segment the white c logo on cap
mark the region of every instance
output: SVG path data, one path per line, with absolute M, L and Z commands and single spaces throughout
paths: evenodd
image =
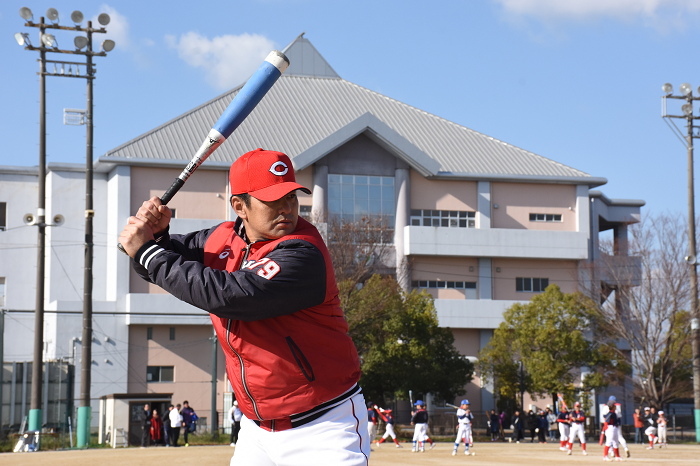
M 278 161 L 273 164 L 272 165 L 269 170 L 272 174 L 279 176 L 283 176 L 287 174 L 288 173 L 288 169 L 287 165 L 283 162 L 282 161 Z M 285 168 L 281 171 L 277 171 L 277 167 L 281 166 Z

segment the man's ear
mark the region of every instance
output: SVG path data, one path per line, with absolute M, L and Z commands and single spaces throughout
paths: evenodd
M 231 200 L 231 204 L 232 208 L 238 217 L 247 220 L 247 212 L 245 209 L 245 203 L 241 199 L 236 196 L 232 196 Z

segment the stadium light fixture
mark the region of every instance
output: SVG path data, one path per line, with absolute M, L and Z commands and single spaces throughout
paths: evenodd
M 28 8 L 26 7 L 22 7 L 19 11 L 20 16 L 27 21 L 32 21 L 33 19 L 33 15 L 32 11 Z
M 98 16 L 98 21 L 101 25 L 105 26 L 109 24 L 111 19 L 109 15 L 105 13 L 103 13 Z
M 46 15 L 50 21 L 55 24 L 58 24 L 59 20 L 59 15 L 58 11 L 54 8 L 50 8 L 46 10 Z
M 78 26 L 83 22 L 84 16 L 82 12 L 78 10 L 76 10 L 71 13 L 71 19 L 77 27 Z

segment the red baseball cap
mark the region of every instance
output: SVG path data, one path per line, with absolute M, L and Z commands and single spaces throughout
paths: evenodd
M 311 191 L 296 182 L 293 166 L 288 156 L 280 152 L 264 150 L 260 148 L 240 156 L 232 165 L 229 174 L 231 194 L 242 194 L 246 193 L 262 201 L 271 202 L 280 199 L 295 190 L 299 189 L 310 195 Z

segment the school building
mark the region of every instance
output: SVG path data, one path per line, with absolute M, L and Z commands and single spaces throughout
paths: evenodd
M 257 147 L 282 151 L 292 159 L 299 183 L 312 189 L 313 195 L 299 194 L 302 215 L 350 220 L 376 213 L 393 223 L 395 265 L 410 264 L 410 276 L 402 276 L 402 286 L 427 290 L 434 298 L 440 325 L 452 329 L 458 351 L 474 360 L 502 321 L 503 311 L 514 303 L 527 301 L 554 282 L 566 293 L 582 287 L 608 293 L 617 285 L 605 277 L 586 273 L 601 255 L 598 245 L 600 232 L 614 230 L 620 264 L 630 264 L 625 244 L 628 225 L 638 222 L 643 201 L 610 199 L 597 189 L 608 181 L 500 141 L 342 79 L 302 33 L 283 50 L 292 64 L 244 123 L 196 172 L 169 205 L 175 212 L 170 232 L 182 233 L 205 228 L 234 217 L 229 205 L 228 169 L 235 158 Z M 182 302 L 140 279 L 131 269 L 129 259 L 116 249 L 117 239 L 128 217 L 149 197 L 162 195 L 181 171 L 240 87 L 235 88 L 100 156 L 95 166 L 94 326 L 92 373 L 93 426 L 97 427 L 100 398 L 112 394 L 170 393 L 175 403 L 187 399 L 202 418 L 211 418 L 212 326 L 207 314 Z M 3 397 L 2 423 L 17 426 L 28 409 L 27 361 L 32 361 L 36 258 L 36 231 L 22 223 L 24 214 L 36 211 L 38 169 L 27 167 L 0 167 L 0 308 L 4 308 L 4 390 L 12 390 L 12 397 Z M 66 219 L 62 226 L 47 229 L 45 360 L 80 365 L 83 270 L 84 166 L 53 163 L 47 175 L 47 219 L 61 213 Z M 493 408 L 492 384 L 477 377 L 465 389 L 475 411 Z M 228 387 L 220 348 L 217 363 L 218 414 L 221 418 Z M 80 370 L 71 375 L 72 393 L 79 393 Z M 58 405 L 56 417 L 73 409 Z

